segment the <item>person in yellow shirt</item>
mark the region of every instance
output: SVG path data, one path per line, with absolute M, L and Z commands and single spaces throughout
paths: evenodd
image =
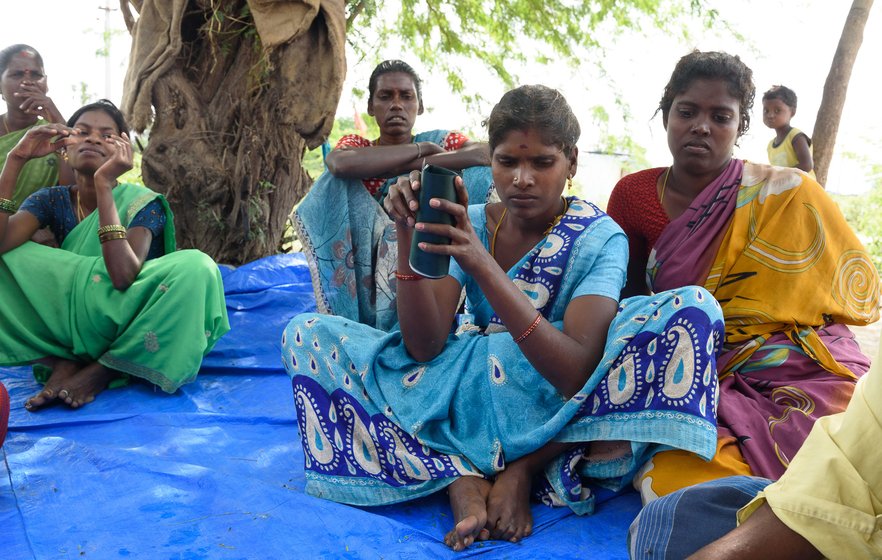
M 782 477 L 776 482 L 754 477 L 732 477 L 690 487 L 655 501 L 646 507 L 631 526 L 629 545 L 632 559 L 664 558 L 717 559 L 774 558 L 778 560 L 822 558 L 882 558 L 882 451 L 878 444 L 882 436 L 882 353 L 881 349 L 871 369 L 857 385 L 852 399 L 844 412 L 819 419 L 804 444 Z
M 763 106 L 763 121 L 766 126 L 775 130 L 777 136 L 770 141 L 767 148 L 770 163 L 775 166 L 800 168 L 815 179 L 811 146 L 811 138 L 805 133 L 791 125 L 791 120 L 796 113 L 797 105 L 797 97 L 794 91 L 782 85 L 776 85 L 764 93 L 762 100 Z

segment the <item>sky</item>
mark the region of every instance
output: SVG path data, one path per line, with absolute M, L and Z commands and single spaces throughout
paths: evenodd
M 610 36 L 603 64 L 631 111 L 630 127 L 626 129 L 615 111 L 614 98 L 607 81 L 598 78 L 590 63 L 574 68 L 560 64 L 548 66 L 529 65 L 517 71 L 522 83 L 541 83 L 562 90 L 579 118 L 583 131 L 579 146 L 583 153 L 595 150 L 600 137 L 589 108 L 600 103 L 610 110 L 613 131 L 629 133 L 646 151 L 651 165 L 667 165 L 671 162 L 660 117 L 653 116 L 664 86 L 678 58 L 692 49 L 727 51 L 739 55 L 753 70 L 758 94 L 749 132 L 741 139 L 735 155 L 756 161 L 766 162 L 766 145 L 774 133 L 761 123 L 761 94 L 774 84 L 783 84 L 797 91 L 800 106 L 791 124 L 811 134 L 829 68 L 852 0 L 741 0 L 737 2 L 710 0 L 725 19 L 746 39 L 741 43 L 724 30 L 690 29 L 691 39 L 684 42 L 678 30 L 648 30 L 645 35 Z M 44 57 L 51 96 L 63 114 L 68 115 L 81 105 L 82 93 L 119 102 L 131 43 L 116 0 L 32 0 L 4 6 L 5 26 L 3 46 L 19 42 L 33 45 Z M 873 179 L 851 155 L 882 164 L 882 113 L 879 109 L 877 77 L 882 61 L 882 9 L 878 5 L 870 14 L 859 55 L 852 74 L 827 186 L 833 193 L 856 194 L 867 190 Z M 489 101 L 472 112 L 451 95 L 444 81 L 415 60 L 408 60 L 423 75 L 426 112 L 417 121 L 417 129 L 454 128 L 481 132 L 481 123 L 504 90 L 501 83 L 480 66 L 462 68 L 466 84 Z M 365 111 L 366 99 L 352 95 L 352 88 L 366 89 L 367 79 L 376 61 L 355 62 L 350 52 L 348 73 L 337 114 L 350 118 L 356 109 Z M 392 46 L 377 53 L 379 58 L 408 58 Z M 111 29 L 110 57 L 99 56 L 98 51 L 104 48 L 104 29 Z

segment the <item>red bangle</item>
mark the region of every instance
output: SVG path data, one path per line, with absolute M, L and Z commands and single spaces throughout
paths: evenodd
M 538 313 L 537 316 L 530 326 L 518 337 L 513 340 L 517 344 L 521 343 L 524 340 L 537 328 L 541 321 L 542 317 L 541 313 Z
M 396 271 L 395 276 L 397 280 L 406 281 L 418 281 L 423 279 L 424 277 L 418 274 L 403 274 Z

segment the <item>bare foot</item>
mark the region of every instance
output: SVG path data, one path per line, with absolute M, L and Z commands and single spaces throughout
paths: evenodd
M 488 495 L 487 504 L 487 528 L 492 539 L 516 542 L 532 534 L 532 516 L 530 506 L 530 497 L 532 478 L 531 474 L 524 464 L 517 461 L 510 465 L 497 476 Z
M 65 388 L 67 384 L 77 372 L 80 367 L 79 363 L 70 360 L 56 359 L 52 366 L 52 372 L 43 389 L 36 395 L 27 400 L 25 404 L 26 409 L 33 412 L 67 395 L 59 395 Z
M 490 536 L 484 527 L 487 519 L 487 497 L 491 487 L 491 483 L 483 478 L 472 476 L 463 476 L 450 485 L 449 490 L 450 501 L 454 516 L 455 526 L 445 537 L 445 544 L 455 551 L 462 551 L 476 540 L 485 540 Z
M 115 370 L 108 368 L 97 362 L 93 362 L 79 370 L 73 377 L 64 384 L 64 388 L 59 391 L 58 395 L 66 404 L 75 409 L 92 402 L 99 393 L 104 390 L 117 374 Z

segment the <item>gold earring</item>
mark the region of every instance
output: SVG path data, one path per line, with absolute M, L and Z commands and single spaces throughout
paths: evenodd
M 570 176 L 568 176 L 567 183 L 567 189 L 571 191 L 573 187 L 572 177 Z
M 67 162 L 69 158 L 68 154 L 66 151 L 66 150 L 61 152 L 62 157 L 65 162 Z

